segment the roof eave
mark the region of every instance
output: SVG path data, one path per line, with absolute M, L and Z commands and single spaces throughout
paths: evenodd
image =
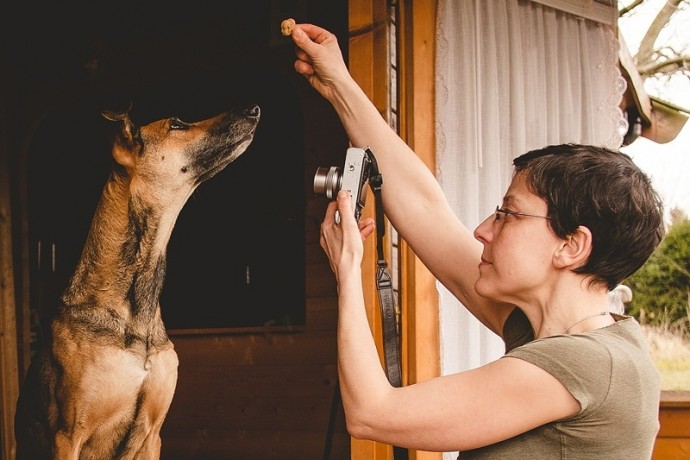
M 632 104 L 636 110 L 642 125 L 641 136 L 660 144 L 669 142 L 676 138 L 688 119 L 689 111 L 666 101 L 648 95 L 644 87 L 644 83 L 636 67 L 625 42 L 619 30 L 619 59 L 621 70 L 628 84 L 621 106 L 627 112 Z

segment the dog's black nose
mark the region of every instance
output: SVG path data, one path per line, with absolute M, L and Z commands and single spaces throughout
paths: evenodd
M 249 117 L 259 118 L 260 116 L 260 107 L 256 104 L 244 110 L 245 115 Z

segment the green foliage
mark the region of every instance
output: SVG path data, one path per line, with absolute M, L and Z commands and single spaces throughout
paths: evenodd
M 673 221 L 665 237 L 654 253 L 640 269 L 625 281 L 626 285 L 630 287 L 633 292 L 633 298 L 627 309 L 627 313 L 637 318 L 640 322 L 657 326 L 662 326 L 680 330 L 686 332 L 690 332 L 690 219 L 683 213 L 675 209 L 672 214 Z

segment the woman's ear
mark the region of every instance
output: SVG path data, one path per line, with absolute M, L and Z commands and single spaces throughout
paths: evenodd
M 575 269 L 585 265 L 590 257 L 592 249 L 592 235 L 590 230 L 584 226 L 578 226 L 574 232 L 564 238 L 554 254 L 553 261 L 555 266 L 559 268 L 564 268 Z

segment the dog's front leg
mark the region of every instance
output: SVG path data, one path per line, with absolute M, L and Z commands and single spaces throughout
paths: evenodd
M 83 438 L 71 433 L 59 429 L 55 434 L 55 446 L 54 459 L 59 460 L 78 460 L 83 442 L 84 442 Z
M 178 374 L 178 358 L 171 342 L 168 342 L 167 346 L 157 353 L 150 355 L 147 364 L 148 374 L 143 383 L 140 396 L 142 398 L 135 422 L 130 433 L 128 445 L 132 448 L 122 454 L 122 460 L 134 459 L 139 460 L 146 460 L 159 459 L 161 447 L 160 432 L 174 395 Z
M 54 431 L 54 460 L 78 460 L 81 455 L 82 448 L 87 441 L 93 428 L 90 419 L 89 411 L 92 405 L 88 395 L 82 390 L 83 377 L 88 375 L 89 367 L 83 364 L 86 360 L 79 358 L 78 348 L 72 340 L 58 342 L 60 345 L 53 350 L 53 359 L 60 371 L 56 372 L 56 378 L 54 382 L 54 412 L 52 416 Z M 58 328 L 53 328 L 54 334 L 58 336 L 64 336 L 62 330 Z M 67 363 L 73 364 L 67 367 Z

